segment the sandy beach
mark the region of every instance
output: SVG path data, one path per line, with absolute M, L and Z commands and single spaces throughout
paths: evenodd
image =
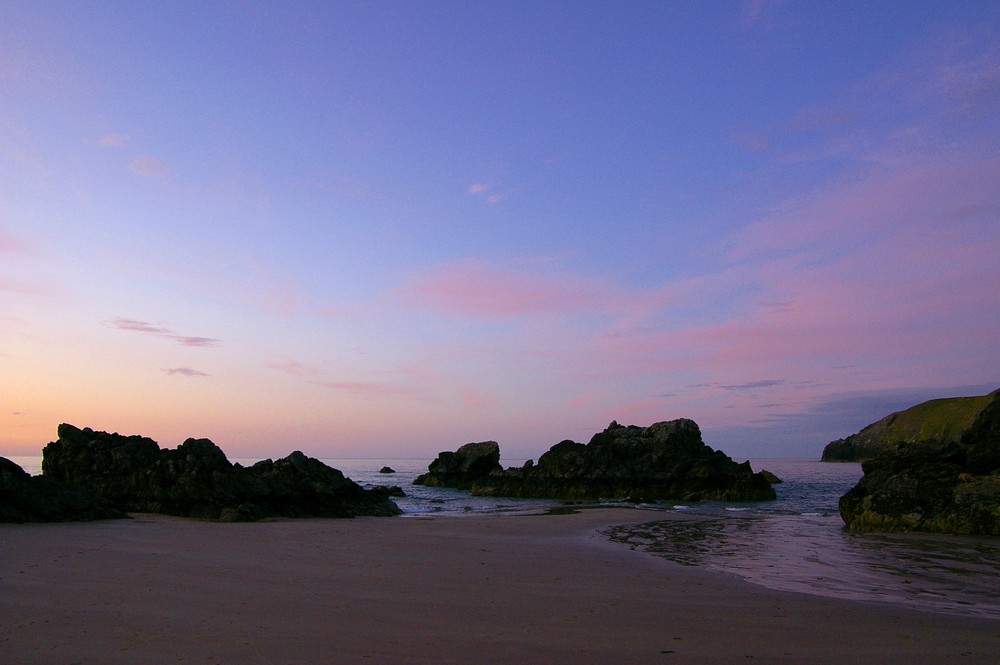
M 1000 656 L 1000 622 L 768 590 L 727 575 L 686 567 L 608 541 L 596 531 L 607 525 L 649 521 L 648 512 L 602 508 L 567 515 L 368 518 L 349 520 L 299 520 L 231 524 L 138 515 L 131 520 L 47 525 L 0 525 L 0 662 L 5 663 L 433 663 L 995 663 Z

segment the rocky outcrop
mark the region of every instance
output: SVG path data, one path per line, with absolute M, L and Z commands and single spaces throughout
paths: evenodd
M 903 443 L 889 447 L 877 457 L 862 464 L 864 475 L 857 485 L 840 499 L 840 512 L 848 530 L 855 532 L 903 532 L 912 531 L 977 535 L 1000 536 L 1000 391 L 991 394 L 988 404 L 978 412 L 976 419 L 964 432 L 959 441 L 928 440 Z
M 680 419 L 644 427 L 619 425 L 615 422 L 585 445 L 568 440 L 556 444 L 534 464 L 530 461 L 520 468 L 501 469 L 499 462 L 499 446 L 494 442 L 467 444 L 456 451 L 441 453 L 425 474 L 416 480 L 417 484 L 448 486 L 471 490 L 475 495 L 578 500 L 614 499 L 638 501 L 671 500 L 694 501 L 700 500 L 751 501 L 775 499 L 775 493 L 768 480 L 753 471 L 748 463 L 738 464 L 722 452 L 714 450 L 703 443 L 699 427 L 693 420 Z
M 891 414 L 848 437 L 831 442 L 823 450 L 822 461 L 839 462 L 862 462 L 876 457 L 885 450 L 903 444 L 919 442 L 958 443 L 971 427 L 982 411 L 1000 391 L 983 396 L 950 398 L 931 400 L 905 410 Z
M 8 459 L 0 457 L 0 522 L 45 522 L 84 521 L 127 517 L 126 513 L 112 507 L 109 502 L 92 493 L 43 476 L 31 476 L 18 465 Z
M 499 444 L 493 440 L 484 442 L 468 443 L 453 452 L 441 452 L 428 468 L 428 473 L 418 476 L 413 483 L 418 485 L 448 487 L 471 490 L 476 483 L 492 475 L 502 473 L 502 468 L 499 462 L 500 456 Z
M 248 467 L 230 463 L 221 449 L 208 439 L 188 439 L 175 449 L 160 449 L 156 442 L 146 437 L 109 434 L 62 424 L 58 430 L 59 438 L 43 449 L 42 471 L 45 477 L 94 493 L 119 510 L 227 520 L 254 520 L 275 517 L 352 517 L 358 515 L 393 515 L 401 512 L 384 489 L 365 490 L 335 469 L 297 451 L 277 461 L 265 460 Z

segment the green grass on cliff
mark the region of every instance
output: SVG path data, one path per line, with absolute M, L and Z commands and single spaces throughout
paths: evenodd
M 883 434 L 886 443 L 897 443 L 929 440 L 948 441 L 958 441 L 996 394 L 992 393 L 984 396 L 936 399 L 928 401 L 896 414 L 889 418 Z

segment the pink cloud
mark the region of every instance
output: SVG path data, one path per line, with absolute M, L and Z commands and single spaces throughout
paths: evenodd
M 122 133 L 116 133 L 103 136 L 99 139 L 99 145 L 103 147 L 121 147 L 130 143 L 132 139 L 130 135 Z
M 265 365 L 266 368 L 278 370 L 299 378 L 304 377 L 320 375 L 323 373 L 323 370 L 315 366 L 303 364 L 293 360 L 289 360 L 282 362 L 270 363 Z
M 468 186 L 467 191 L 470 195 L 483 197 L 489 205 L 495 205 L 510 197 L 510 192 L 496 192 L 494 185 L 483 182 L 477 182 Z
M 146 155 L 142 155 L 134 158 L 130 161 L 128 167 L 132 172 L 145 177 L 160 177 L 166 175 L 169 170 L 166 162 L 154 157 Z
M 410 388 L 403 386 L 374 382 L 344 381 L 310 381 L 310 383 L 339 392 L 347 393 L 358 396 L 377 397 L 388 397 L 412 394 L 414 391 Z
M 265 367 L 283 372 L 308 384 L 320 387 L 341 393 L 365 397 L 397 397 L 407 395 L 416 395 L 420 390 L 414 381 L 410 380 L 410 372 L 405 369 L 397 373 L 403 376 L 405 380 L 401 381 L 358 381 L 327 378 L 333 373 L 317 365 L 304 363 L 294 360 L 289 360 L 281 362 L 269 363 Z
M 165 374 L 173 376 L 198 377 L 205 377 L 209 376 L 208 374 L 188 367 L 180 367 L 176 368 L 163 368 L 162 370 Z
M 916 157 L 813 193 L 736 235 L 726 266 L 685 283 L 674 284 L 674 299 L 660 301 L 664 307 L 608 326 L 577 350 L 580 362 L 565 367 L 587 381 L 597 377 L 629 387 L 619 395 L 621 413 L 652 414 L 677 405 L 705 415 L 708 423 L 745 423 L 749 413 L 808 407 L 832 392 L 995 382 L 1000 338 L 1000 310 L 993 306 L 1000 289 L 1000 231 L 995 222 L 1000 200 L 1000 161 L 971 154 L 927 159 Z M 701 298 L 702 321 L 670 316 L 671 308 L 695 297 Z M 656 384 L 675 397 L 659 399 L 653 396 Z
M 0 275 L 0 291 L 5 291 L 9 293 L 15 293 L 23 296 L 38 297 L 50 297 L 58 293 L 55 289 L 47 285 L 6 278 Z
M 0 232 L 0 254 L 15 255 L 21 255 L 28 253 L 28 245 L 20 239 Z
M 645 298 L 655 300 L 664 296 L 660 293 L 631 294 L 610 282 L 580 274 L 564 272 L 535 272 L 530 265 L 506 266 L 471 260 L 437 266 L 399 293 L 413 303 L 461 316 L 488 318 L 504 318 L 523 315 L 563 315 L 577 313 L 621 313 Z
M 585 305 L 585 294 L 581 289 L 563 280 L 546 280 L 512 271 L 504 270 L 478 262 L 467 262 L 460 264 L 440 267 L 411 287 L 409 292 L 418 302 L 456 314 L 471 316 L 500 317 L 529 313 L 577 309 Z

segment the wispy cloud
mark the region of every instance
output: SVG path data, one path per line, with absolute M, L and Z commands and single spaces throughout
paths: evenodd
M 145 177 L 162 177 L 168 173 L 169 168 L 166 162 L 154 157 L 146 155 L 142 155 L 134 158 L 129 162 L 128 168 L 132 172 Z
M 57 294 L 57 290 L 47 285 L 43 284 L 8 278 L 0 275 L 0 291 L 17 294 L 23 296 L 47 298 Z
M 20 255 L 28 253 L 29 248 L 27 243 L 19 238 L 0 231 L 0 254 L 7 255 Z
M 719 387 L 725 390 L 732 391 L 741 391 L 758 389 L 763 388 L 768 388 L 778 386 L 784 383 L 782 380 L 759 380 L 755 381 L 750 381 L 740 384 L 720 385 Z
M 997 389 L 1000 383 L 978 385 L 963 385 L 916 388 L 911 386 L 842 392 L 836 391 L 825 393 L 805 402 L 767 405 L 766 413 L 756 417 L 748 417 L 738 424 L 712 428 L 706 433 L 706 439 L 729 452 L 735 452 L 746 446 L 746 442 L 760 439 L 762 431 L 767 433 L 769 456 L 803 456 L 805 451 L 818 458 L 824 445 L 834 440 L 848 436 L 892 413 L 903 410 L 925 401 L 938 398 L 982 395 Z
M 483 198 L 489 205 L 494 205 L 504 200 L 509 197 L 509 192 L 501 191 L 497 191 L 494 185 L 483 182 L 477 182 L 468 186 L 467 191 L 471 195 Z
M 491 318 L 503 318 L 521 315 L 544 315 L 548 314 L 620 312 L 629 305 L 627 294 L 606 281 L 582 274 L 556 270 L 539 270 L 533 261 L 505 264 L 473 260 L 436 265 L 418 277 L 398 293 L 408 302 L 460 316 Z
M 755 30 L 765 32 L 771 32 L 786 24 L 781 20 L 781 11 L 788 4 L 788 0 L 742 0 L 739 21 L 740 27 L 744 30 Z
M 396 396 L 413 394 L 414 390 L 406 386 L 375 382 L 353 381 L 309 381 L 315 385 L 339 392 L 348 393 L 356 396 L 379 397 Z
M 293 376 L 301 378 L 322 375 L 324 371 L 320 367 L 305 364 L 292 360 L 270 363 L 264 366 L 267 368 L 281 371 Z
M 853 168 L 862 167 L 892 166 L 898 159 L 911 159 L 917 155 L 948 154 L 962 149 L 981 150 L 984 145 L 980 138 L 995 134 L 995 113 L 1000 104 L 1000 51 L 994 39 L 965 33 L 945 32 L 940 41 L 902 54 L 893 64 L 844 89 L 835 97 L 797 110 L 773 127 L 750 129 L 744 132 L 766 134 L 772 148 L 791 164 L 840 161 Z
M 143 321 L 121 318 L 117 318 L 104 322 L 110 327 L 120 330 L 135 332 L 166 338 L 184 346 L 199 347 L 215 347 L 221 345 L 221 340 L 214 338 L 180 335 L 168 328 L 157 326 Z
M 361 397 L 396 397 L 406 395 L 414 395 L 418 392 L 418 388 L 408 381 L 377 381 L 347 380 L 330 377 L 349 372 L 329 370 L 316 364 L 307 364 L 292 360 L 265 364 L 266 368 L 282 372 L 301 380 L 305 383 L 340 393 Z
M 112 148 L 122 147 L 128 144 L 132 141 L 132 137 L 128 134 L 122 133 L 115 133 L 102 136 L 99 140 L 99 145 L 102 147 L 114 147 Z
M 183 367 L 177 368 L 163 368 L 162 370 L 165 374 L 173 376 L 198 377 L 205 377 L 209 376 L 208 374 L 191 368 Z

